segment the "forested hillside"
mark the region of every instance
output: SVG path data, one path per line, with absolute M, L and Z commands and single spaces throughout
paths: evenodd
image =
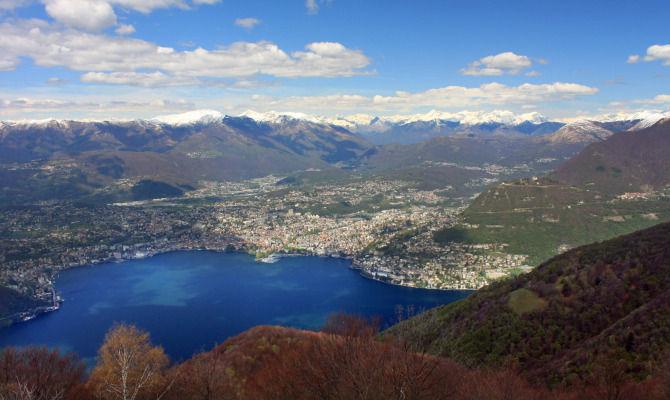
M 530 273 L 490 285 L 465 299 L 427 312 L 391 328 L 387 334 L 411 343 L 413 349 L 451 358 L 472 366 L 517 366 L 532 380 L 553 383 L 566 383 L 591 376 L 603 365 L 642 380 L 653 375 L 662 356 L 670 349 L 670 222 L 603 242 L 577 248 L 543 263 Z

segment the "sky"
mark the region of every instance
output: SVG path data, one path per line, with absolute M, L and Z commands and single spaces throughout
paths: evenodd
M 136 119 L 209 108 L 232 116 L 251 111 L 299 112 L 330 117 L 363 114 L 382 116 L 420 114 L 435 111 L 453 113 L 539 113 L 552 121 L 627 115 L 643 110 L 666 111 L 670 110 L 670 1 L 562 1 L 293 0 L 0 0 L 0 120 L 63 119 Z

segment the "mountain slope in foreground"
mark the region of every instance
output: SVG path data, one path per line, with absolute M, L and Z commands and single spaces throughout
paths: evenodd
M 531 272 L 512 279 L 495 283 L 460 301 L 431 310 L 391 328 L 385 333 L 409 342 L 415 350 L 451 358 L 468 364 L 493 366 L 518 365 L 529 377 L 554 383 L 591 376 L 597 366 L 613 362 L 627 374 L 643 379 L 653 374 L 656 362 L 670 349 L 670 223 L 664 223 L 645 230 L 603 242 L 577 248 L 549 260 Z

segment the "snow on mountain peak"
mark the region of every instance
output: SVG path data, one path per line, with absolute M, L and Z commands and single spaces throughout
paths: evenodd
M 157 116 L 149 120 L 150 122 L 173 125 L 186 125 L 198 123 L 213 123 L 221 121 L 224 117 L 223 113 L 213 110 L 196 110 L 178 114 L 174 114 Z
M 280 123 L 287 119 L 303 120 L 305 121 L 317 123 L 324 123 L 324 119 L 312 116 L 304 113 L 296 112 L 280 112 L 272 111 L 261 113 L 251 110 L 247 110 L 239 116 L 250 118 L 258 122 L 275 123 Z
M 605 139 L 614 133 L 598 125 L 591 120 L 585 119 L 579 119 L 565 125 L 557 131 L 549 136 L 550 140 L 555 143 L 589 143 Z
M 656 124 L 659 120 L 670 117 L 670 112 L 643 111 L 641 111 L 632 115 L 628 120 L 641 120 L 630 130 L 637 130 L 646 128 Z
M 250 110 L 239 115 L 263 122 L 279 123 L 286 118 L 297 119 L 317 123 L 336 125 L 355 132 L 376 131 L 383 131 L 394 125 L 402 125 L 419 122 L 432 122 L 439 123 L 443 121 L 457 122 L 468 125 L 472 125 L 484 123 L 498 123 L 518 125 L 525 122 L 529 122 L 538 124 L 548 121 L 543 115 L 537 112 L 518 114 L 505 110 L 495 110 L 491 112 L 471 111 L 464 111 L 452 113 L 434 110 L 421 114 L 404 115 L 376 116 L 362 113 L 345 116 L 329 117 L 314 116 L 302 113 L 280 112 L 273 111 L 262 113 Z

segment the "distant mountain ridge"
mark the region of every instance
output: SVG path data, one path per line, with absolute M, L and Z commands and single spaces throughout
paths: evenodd
M 576 157 L 568 161 L 557 170 L 555 175 L 560 182 L 568 183 L 574 185 L 588 185 L 597 189 L 604 193 L 617 195 L 627 192 L 644 192 L 661 189 L 670 182 L 670 157 L 668 153 L 670 146 L 670 118 L 662 120 L 651 126 L 634 132 L 621 132 L 613 135 L 606 141 L 594 143 L 588 146 Z
M 107 122 L 47 121 L 36 123 L 6 123 L 0 126 L 0 158 L 3 164 L 0 175 L 4 184 L 0 196 L 0 202 L 22 202 L 26 199 L 77 198 L 93 192 L 108 192 L 105 188 L 121 179 L 134 179 L 157 180 L 178 188 L 193 188 L 201 180 L 236 180 L 276 173 L 284 174 L 308 168 L 332 168 L 353 162 L 373 146 L 366 141 L 342 128 L 295 119 L 290 119 L 275 123 L 263 123 L 244 117 L 228 117 L 213 113 L 195 113 L 191 115 L 145 121 Z
M 371 141 L 376 144 L 390 143 L 390 139 L 396 139 L 395 143 L 417 143 L 437 135 L 464 134 L 503 134 L 544 135 L 556 132 L 562 127 L 567 126 L 574 130 L 587 131 L 597 129 L 613 132 L 642 129 L 652 125 L 661 119 L 670 117 L 670 112 L 644 111 L 628 115 L 607 116 L 602 119 L 582 119 L 567 124 L 550 120 L 538 112 L 519 114 L 504 110 L 496 110 L 489 112 L 473 111 L 451 112 L 443 112 L 435 110 L 422 114 L 379 116 L 367 114 L 355 114 L 346 116 L 326 117 L 297 112 L 258 112 L 249 110 L 237 116 L 227 115 L 215 110 L 202 109 L 179 114 L 161 115 L 145 120 L 93 121 L 79 121 L 81 122 L 136 123 L 186 126 L 185 125 L 216 123 L 226 118 L 245 117 L 263 123 L 277 124 L 291 120 L 300 120 L 317 124 L 337 126 L 364 137 L 372 137 Z M 68 122 L 64 120 L 45 119 L 36 121 L 0 122 L 0 126 L 47 124 L 51 122 Z M 419 132 L 423 130 L 423 134 L 416 137 L 401 137 L 400 133 Z M 392 130 L 398 131 L 396 136 L 387 132 Z
M 93 196 L 95 200 L 112 201 L 153 195 L 146 188 L 157 188 L 156 196 L 175 194 L 198 187 L 201 181 L 237 180 L 276 174 L 285 175 L 309 169 L 328 170 L 354 169 L 367 173 L 383 173 L 396 178 L 428 183 L 426 187 L 461 185 L 475 176 L 461 167 L 480 167 L 480 178 L 496 179 L 483 170 L 485 166 L 494 164 L 509 167 L 527 166 L 527 170 L 545 173 L 576 153 L 590 142 L 603 140 L 618 129 L 633 129 L 646 124 L 645 120 L 576 123 L 565 125 L 544 120 L 537 112 L 518 116 L 507 112 L 450 114 L 434 112 L 412 116 L 382 118 L 358 115 L 349 122 L 383 128 L 376 135 L 364 136 L 353 133 L 335 120 L 295 113 L 262 113 L 248 112 L 243 116 L 231 117 L 214 110 L 200 110 L 180 114 L 159 116 L 149 120 L 117 121 L 83 121 L 53 120 L 0 123 L 0 176 L 5 184 L 0 192 L 0 205 L 55 199 L 74 199 Z M 399 142 L 393 144 L 375 145 L 371 142 Z M 144 182 L 142 188 L 131 190 L 140 181 Z M 462 118 L 456 121 L 439 118 Z

